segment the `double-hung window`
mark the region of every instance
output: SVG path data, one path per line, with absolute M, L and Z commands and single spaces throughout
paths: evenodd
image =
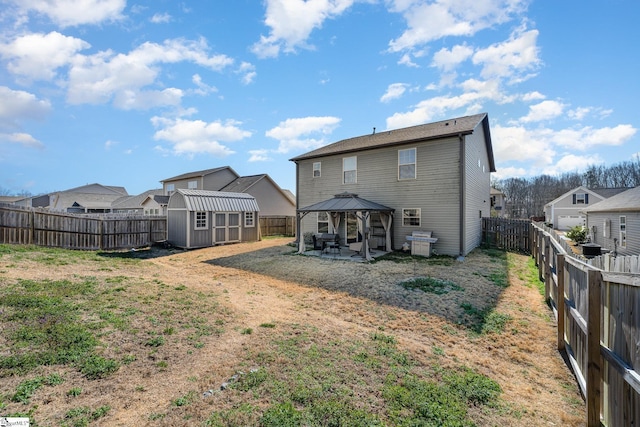
M 403 226 L 420 226 L 421 220 L 421 208 L 410 208 L 408 209 L 403 209 L 402 214 Z
M 416 148 L 412 148 L 410 149 L 398 150 L 398 179 L 401 180 L 412 179 L 416 179 Z
M 166 184 L 166 195 L 171 195 L 175 190 L 175 184 L 171 183 L 172 184 Z
M 619 243 L 620 247 L 626 248 L 626 216 L 620 216 L 619 219 Z
M 588 198 L 588 194 L 584 193 L 577 193 L 573 195 L 573 204 L 587 204 L 589 203 Z
M 351 157 L 347 157 L 343 158 L 343 184 L 353 184 L 357 182 L 357 159 L 356 155 Z
M 199 212 L 195 212 L 195 229 L 198 230 L 206 229 L 208 228 L 207 219 L 207 212 L 203 211 L 197 211 Z
M 313 165 L 313 178 L 317 178 L 321 177 L 321 162 L 314 162 Z
M 318 233 L 328 233 L 329 227 L 329 221 L 328 217 L 327 212 L 318 212 L 317 215 L 317 229 Z
M 198 187 L 198 183 L 195 179 L 194 181 L 189 181 L 188 184 L 188 189 L 197 189 Z

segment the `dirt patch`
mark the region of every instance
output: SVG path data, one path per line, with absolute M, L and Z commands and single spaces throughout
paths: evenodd
M 197 352 L 189 352 L 186 347 L 163 348 L 161 353 L 139 355 L 138 360 L 105 380 L 89 381 L 72 372 L 67 374 L 83 389 L 82 400 L 87 405 L 108 404 L 113 410 L 98 424 L 118 426 L 147 425 L 154 414 L 167 412 L 173 401 L 191 390 L 204 391 L 218 387 L 242 367 L 248 351 L 265 343 L 268 338 L 257 334 L 242 334 L 244 330 L 266 324 L 312 325 L 319 337 L 362 337 L 379 330 L 394 336 L 400 346 L 416 360 L 428 365 L 437 357 L 443 367 L 467 366 L 497 381 L 504 391 L 502 397 L 510 407 L 509 424 L 525 426 L 584 425 L 585 409 L 572 376 L 555 347 L 555 332 L 549 311 L 537 289 L 525 285 L 528 257 L 510 254 L 508 263 L 477 250 L 460 262 L 391 262 L 359 263 L 298 255 L 288 239 L 269 239 L 261 242 L 230 245 L 189 251 L 156 249 L 131 253 L 111 253 L 103 256 L 143 258 L 143 262 L 121 267 L 117 272 L 101 270 L 99 265 L 55 265 L 45 270 L 35 262 L 24 261 L 7 263 L 0 257 L 0 277 L 3 281 L 16 279 L 59 280 L 80 275 L 102 277 L 115 275 L 160 282 L 171 288 L 184 287 L 201 294 L 218 296 L 215 310 L 233 313 L 222 334 L 201 338 L 202 346 Z M 155 419 L 154 425 L 199 425 L 213 409 L 237 406 L 231 395 L 200 400 L 188 419 L 180 412 Z M 53 425 L 72 404 L 64 392 L 54 387 L 35 401 L 41 425 Z M 438 294 L 403 288 L 401 282 L 418 277 L 433 277 L 456 284 L 461 289 Z M 494 310 L 510 320 L 500 334 L 482 334 L 480 316 Z M 118 333 L 100 338 L 108 343 L 106 352 L 112 351 L 120 355 L 135 351 L 134 344 L 119 341 Z M 171 367 L 159 375 L 140 359 L 154 356 Z M 479 425 L 501 425 L 501 419 L 489 418 L 479 412 L 473 416 Z M 16 386 L 10 379 L 0 389 L 4 393 Z M 501 277 L 511 284 L 507 287 L 500 284 Z

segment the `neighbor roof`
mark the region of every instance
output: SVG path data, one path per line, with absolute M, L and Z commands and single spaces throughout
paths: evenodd
M 586 208 L 582 209 L 583 212 L 629 211 L 640 211 L 640 186 L 639 186 L 620 193 Z
M 177 194 L 183 195 L 185 202 L 185 206 L 188 211 L 204 211 L 227 212 L 242 212 L 259 211 L 258 205 L 254 197 L 246 193 L 222 192 L 218 191 L 196 190 L 179 189 L 170 196 L 173 197 Z
M 334 195 L 334 198 L 313 204 L 309 206 L 298 209 L 298 212 L 315 212 L 319 211 L 334 212 L 375 211 L 373 212 L 393 212 L 395 209 L 364 199 L 359 198 L 357 194 L 349 193 L 345 193 Z
M 183 174 L 162 180 L 159 182 L 164 182 L 177 180 L 181 180 L 190 178 L 203 177 L 222 170 L 227 169 L 231 170 L 237 177 L 237 174 L 228 166 L 219 167 L 210 169 L 185 173 Z
M 227 185 L 220 189 L 220 191 L 233 192 L 246 192 L 249 188 L 262 179 L 268 175 L 265 174 L 258 175 L 239 177 Z
M 475 115 L 467 116 L 426 124 L 399 129 L 379 132 L 343 140 L 321 147 L 317 149 L 290 159 L 295 162 L 301 160 L 309 159 L 331 155 L 358 151 L 362 150 L 415 142 L 459 135 L 469 135 L 482 123 L 485 134 L 490 167 L 491 172 L 495 172 L 495 166 L 489 129 L 487 112 Z

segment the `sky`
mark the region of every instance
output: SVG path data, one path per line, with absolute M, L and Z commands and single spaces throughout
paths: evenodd
M 484 112 L 488 113 L 498 179 L 584 171 L 588 165 L 610 165 L 636 159 L 640 152 L 638 101 L 640 97 L 640 3 L 636 0 L 297 0 L 170 1 L 84 0 L 0 0 L 0 193 L 38 195 L 94 183 L 125 187 L 131 196 L 162 187 L 161 180 L 189 172 L 230 165 L 240 176 L 267 174 L 281 187 L 295 192 L 295 165 L 289 159 L 327 144 L 377 131 L 389 130 Z

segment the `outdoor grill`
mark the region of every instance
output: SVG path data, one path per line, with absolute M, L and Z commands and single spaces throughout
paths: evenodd
M 418 255 L 428 257 L 431 255 L 431 244 L 436 243 L 438 239 L 432 237 L 432 231 L 413 231 L 411 236 L 407 236 L 407 240 L 411 241 L 411 255 Z

